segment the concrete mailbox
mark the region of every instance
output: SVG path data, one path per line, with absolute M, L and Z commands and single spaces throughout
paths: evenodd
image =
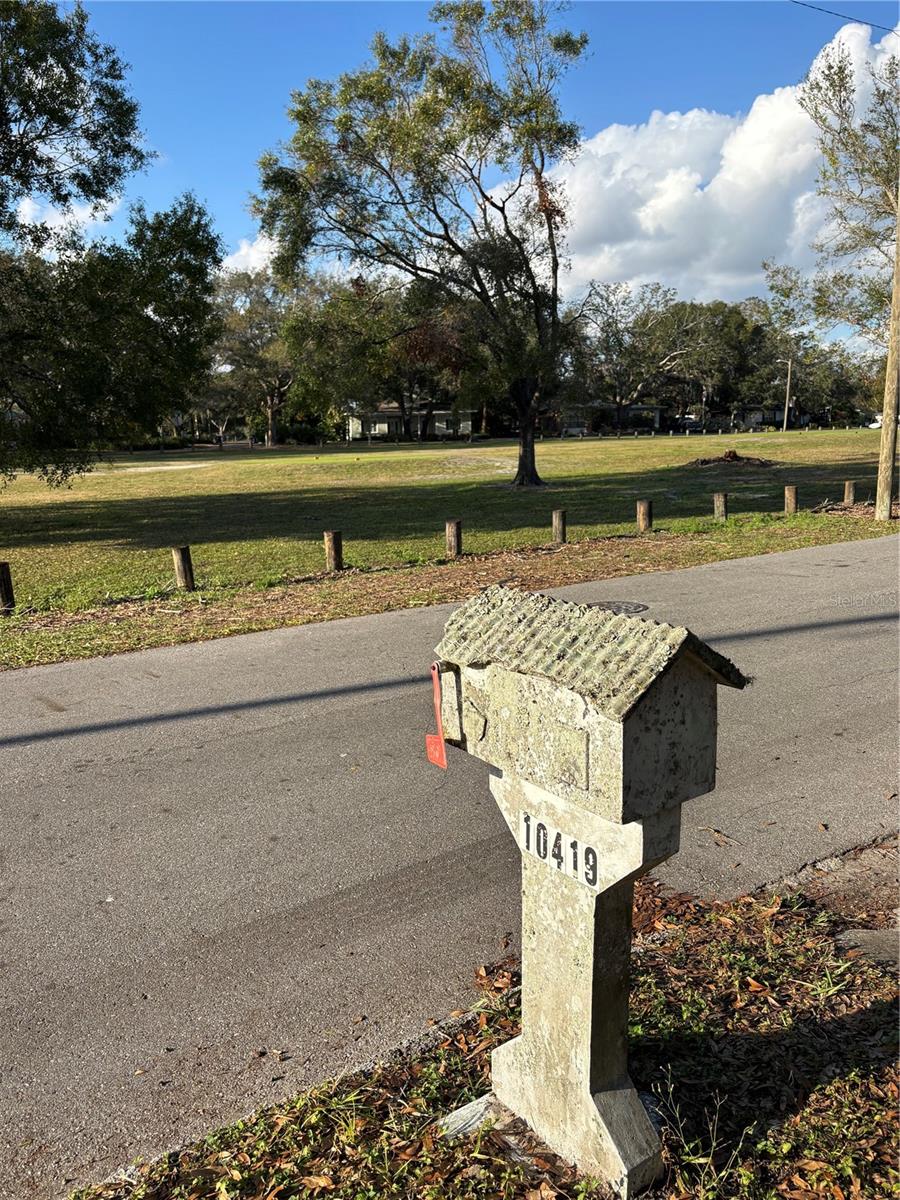
M 627 1198 L 653 1182 L 661 1167 L 659 1140 L 627 1073 L 628 984 L 634 879 L 678 851 L 681 803 L 715 787 L 718 685 L 742 688 L 749 681 L 728 661 L 685 629 L 494 586 L 455 610 L 446 625 L 434 670 L 439 729 L 446 741 L 491 764 L 490 788 L 522 852 L 522 1033 L 492 1054 L 492 1095 L 526 1122 L 552 1150 L 584 1171 L 605 1178 Z M 432 737 L 428 756 L 440 763 Z

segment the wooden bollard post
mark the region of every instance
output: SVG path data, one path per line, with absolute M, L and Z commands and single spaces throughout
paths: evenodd
M 337 572 L 343 570 L 342 532 L 337 530 L 326 530 L 323 534 L 326 563 L 326 570 L 330 572 Z
M 566 510 L 554 510 L 552 514 L 552 531 L 554 543 L 559 544 L 567 543 L 567 533 Z
M 651 529 L 653 521 L 652 516 L 652 501 L 648 500 L 638 500 L 636 508 L 637 524 L 639 532 L 645 532 Z
M 717 492 L 713 494 L 713 509 L 715 519 L 722 521 L 727 520 L 727 507 L 728 495 L 724 492 Z
M 448 558 L 458 558 L 462 553 L 462 521 L 458 519 L 450 519 L 445 522 L 446 554 Z
M 9 562 L 0 562 L 0 615 L 7 616 L 11 615 L 15 607 L 15 600 L 10 566 Z
M 172 553 L 177 587 L 183 590 L 190 591 L 195 590 L 195 583 L 190 546 L 172 548 Z
M 847 480 L 844 484 L 844 498 L 843 502 L 845 506 L 852 506 L 855 502 L 855 481 Z
M 798 490 L 796 485 L 786 485 L 784 491 L 784 510 L 786 515 L 795 515 L 798 510 Z

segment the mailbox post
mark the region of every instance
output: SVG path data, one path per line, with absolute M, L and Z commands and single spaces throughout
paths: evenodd
M 490 789 L 522 852 L 522 1033 L 492 1054 L 492 1091 L 497 1100 L 524 1120 L 552 1150 L 584 1171 L 605 1178 L 627 1199 L 649 1185 L 661 1168 L 659 1141 L 627 1073 L 628 982 L 634 881 L 678 850 L 681 803 L 715 787 L 717 686 L 744 687 L 748 680 L 728 661 L 685 629 L 493 586 L 453 612 L 436 653 L 436 704 L 444 740 L 491 764 Z M 428 756 L 439 762 L 432 738 Z

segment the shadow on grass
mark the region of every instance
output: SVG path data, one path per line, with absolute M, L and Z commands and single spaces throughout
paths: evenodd
M 666 1092 L 668 1078 L 672 1089 L 669 1101 L 683 1121 L 685 1131 L 702 1142 L 709 1137 L 709 1118 L 720 1100 L 718 1136 L 735 1142 L 746 1128 L 778 1122 L 802 1109 L 815 1088 L 854 1071 L 869 1073 L 895 1062 L 897 1050 L 897 1002 L 878 1000 L 860 1011 L 823 1021 L 815 1015 L 802 1015 L 785 1029 L 755 1033 L 689 1034 L 663 1039 L 636 1038 L 631 1048 L 631 1074 L 638 1088 Z
M 875 468 L 868 458 L 832 464 L 781 463 L 759 468 L 727 464 L 701 468 L 679 465 L 641 472 L 568 476 L 541 489 L 519 490 L 497 482 L 473 481 L 388 485 L 367 483 L 276 491 L 238 492 L 94 500 L 67 499 L 34 505 L 0 504 L 0 545 L 12 548 L 51 546 L 74 542 L 114 542 L 128 549 L 158 549 L 185 543 L 243 542 L 279 538 L 318 540 L 324 529 L 341 528 L 346 540 L 389 541 L 442 535 L 446 518 L 461 518 L 469 533 L 501 533 L 536 527 L 549 529 L 552 508 L 566 507 L 570 527 L 633 523 L 637 498 L 652 499 L 657 526 L 668 520 L 711 516 L 712 492 L 727 491 L 731 515 L 783 512 L 783 489 L 786 482 L 798 485 L 800 506 L 805 510 L 827 499 L 841 499 L 844 479 L 855 479 L 859 501 L 874 493 Z

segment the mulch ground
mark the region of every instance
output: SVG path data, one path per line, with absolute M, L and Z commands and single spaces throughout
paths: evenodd
M 892 973 L 835 944 L 834 934 L 850 920 L 859 921 L 859 873 L 831 869 L 830 906 L 817 904 L 815 870 L 789 895 L 747 896 L 726 904 L 665 892 L 651 880 L 639 884 L 636 907 L 630 1040 L 632 1077 L 662 1120 L 666 1176 L 647 1196 L 653 1200 L 887 1200 L 900 1190 L 897 1162 L 896 986 Z M 394 1197 L 439 1200 L 609 1200 L 610 1192 L 538 1146 L 526 1162 L 510 1155 L 508 1137 L 500 1126 L 454 1143 L 436 1133 L 434 1120 L 489 1089 L 491 1050 L 519 1031 L 517 963 L 506 959 L 475 971 L 481 1001 L 470 1011 L 454 1013 L 424 1050 L 304 1093 L 105 1184 L 77 1193 L 78 1200 L 291 1200 L 323 1196 L 354 1200 Z M 848 878 L 843 911 L 840 878 Z

